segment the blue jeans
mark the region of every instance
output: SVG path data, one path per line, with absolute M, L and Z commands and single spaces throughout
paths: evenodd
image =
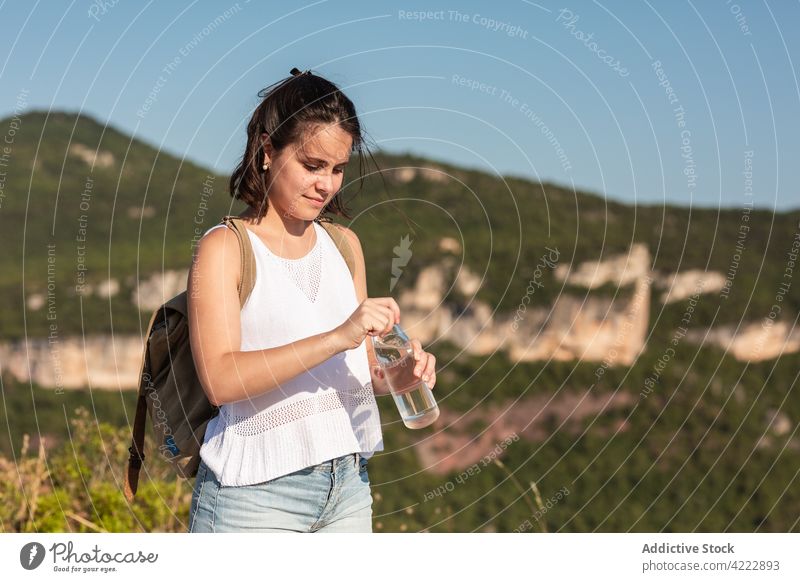
M 189 518 L 189 533 L 210 532 L 372 532 L 372 498 L 367 470 L 367 460 L 358 453 L 352 453 L 257 484 L 244 486 L 222 486 L 212 471 L 201 461 L 195 480 Z

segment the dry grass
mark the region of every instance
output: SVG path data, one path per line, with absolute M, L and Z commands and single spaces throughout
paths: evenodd
M 186 531 L 192 490 L 190 482 L 178 478 L 167 463 L 159 458 L 148 438 L 145 446 L 147 459 L 140 476 L 139 490 L 133 503 L 129 504 L 123 494 L 123 478 L 125 474 L 130 435 L 129 431 L 98 422 L 83 408 L 78 408 L 70 422 L 70 437 L 64 444 L 49 449 L 41 441 L 36 452 L 30 451 L 30 437 L 24 434 L 22 448 L 14 459 L 0 458 L 0 532 L 138 532 L 142 531 L 175 532 Z

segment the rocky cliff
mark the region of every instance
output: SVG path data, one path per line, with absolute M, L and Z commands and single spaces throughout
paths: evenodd
M 565 361 L 578 360 L 602 362 L 604 366 L 631 365 L 645 347 L 653 288 L 661 290 L 659 301 L 664 304 L 684 300 L 696 293 L 719 292 L 725 280 L 723 274 L 693 270 L 682 273 L 655 273 L 650 270 L 651 257 L 646 245 L 634 244 L 627 253 L 594 262 L 566 265 L 555 248 L 547 250 L 539 262 L 525 271 L 532 273 L 526 292 L 514 313 L 501 313 L 476 297 L 483 280 L 460 262 L 461 245 L 449 238 L 440 241 L 441 260 L 421 270 L 412 288 L 401 293 L 398 299 L 408 333 L 426 345 L 436 340 L 447 340 L 473 355 L 487 355 L 502 349 L 512 361 L 553 360 Z M 136 387 L 143 343 L 140 336 L 40 338 L 0 344 L 0 360 L 3 372 L 13 375 L 17 380 L 54 388 L 132 389 Z M 779 322 L 746 322 L 737 327 L 726 326 L 708 330 L 690 330 L 686 337 L 690 342 L 715 344 L 742 361 L 757 361 L 800 350 L 800 331 Z M 157 272 L 135 286 L 130 301 L 145 313 L 156 308 L 168 298 L 185 289 L 187 271 Z M 546 280 L 588 290 L 584 293 L 560 292 L 552 305 L 531 308 L 531 298 Z M 608 283 L 628 293 L 594 294 L 590 291 Z M 117 293 L 117 282 L 110 281 L 93 292 L 105 296 Z M 41 309 L 41 301 L 28 301 L 28 309 Z M 547 270 L 553 272 L 550 280 L 543 276 Z

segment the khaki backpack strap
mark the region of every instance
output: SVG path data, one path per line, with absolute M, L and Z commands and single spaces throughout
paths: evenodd
M 240 307 L 243 307 L 252 291 L 255 283 L 256 267 L 252 246 L 247 230 L 241 218 L 231 215 L 227 215 L 221 221 L 236 233 L 239 240 L 241 263 L 241 278 L 239 290 Z
M 144 337 L 144 353 L 139 375 L 140 383 L 132 435 L 131 447 L 128 448 L 130 455 L 128 462 L 126 476 L 124 484 L 124 495 L 130 503 L 135 496 L 138 486 L 139 473 L 145 456 L 143 451 L 147 414 L 147 407 L 145 389 L 145 383 L 142 379 L 145 371 L 149 366 L 149 337 Z M 149 334 L 161 308 L 155 310 L 146 329 Z
M 124 484 L 124 495 L 129 502 L 132 502 L 138 488 L 139 473 L 145 456 L 142 452 L 147 414 L 147 404 L 144 394 L 140 391 L 137 401 L 136 413 L 134 424 L 132 443 L 129 448 L 130 456 L 128 462 L 126 478 Z
M 342 255 L 351 273 L 351 276 L 354 276 L 355 268 L 355 256 L 351 245 L 341 226 L 336 223 L 327 221 L 318 223 L 326 230 L 333 240 L 336 246 Z

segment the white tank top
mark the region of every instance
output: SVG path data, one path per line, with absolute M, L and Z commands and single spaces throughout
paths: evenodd
M 339 456 L 359 452 L 366 458 L 383 449 L 381 424 L 371 382 L 366 345 L 364 341 L 359 347 L 337 354 L 266 393 L 221 406 L 219 414 L 208 423 L 200 453 L 201 457 L 225 487 L 260 483 Z M 358 306 L 353 280 L 345 260 L 324 228 L 315 222 L 316 244 L 306 256 L 295 260 L 281 258 L 271 252 L 260 238 L 248 229 L 256 264 L 256 280 L 253 290 L 241 312 L 241 351 L 254 351 L 280 346 L 333 329 L 345 321 Z M 204 234 L 216 228 L 228 228 L 217 224 Z

